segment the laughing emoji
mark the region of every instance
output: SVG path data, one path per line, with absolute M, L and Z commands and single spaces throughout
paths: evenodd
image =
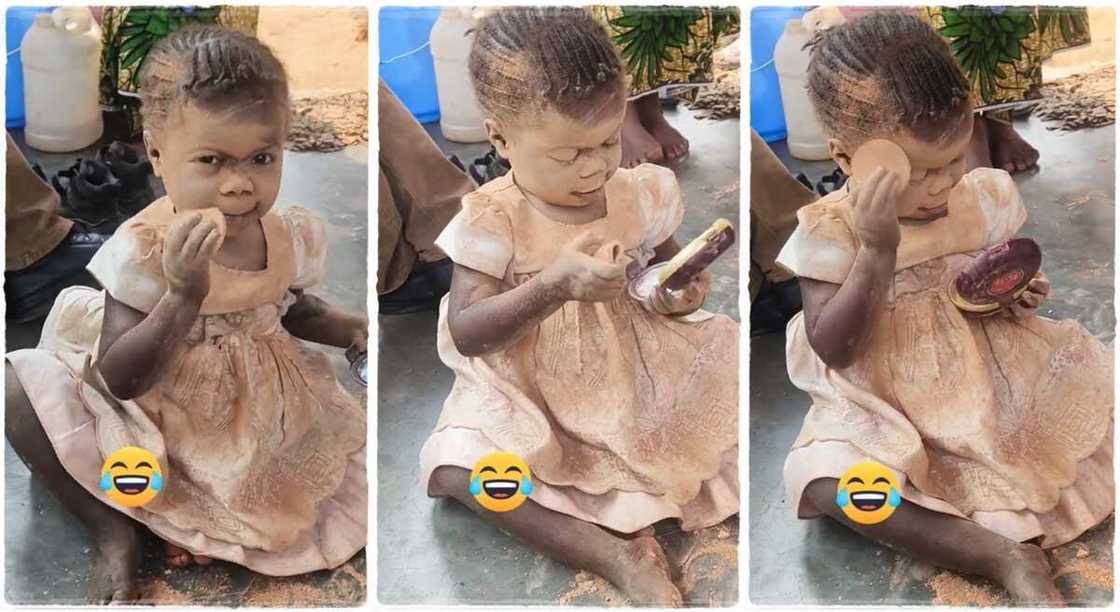
M 529 468 L 518 456 L 508 452 L 496 452 L 485 456 L 477 462 L 471 473 L 469 491 L 483 508 L 496 512 L 504 512 L 514 510 L 522 504 L 533 489 Z
M 850 468 L 840 477 L 836 500 L 837 504 L 849 519 L 859 524 L 870 525 L 881 523 L 892 515 L 901 502 L 898 484 L 891 471 L 881 464 L 873 461 L 866 461 Z
M 124 447 L 109 455 L 102 467 L 99 486 L 109 499 L 124 507 L 138 507 L 150 502 L 163 487 L 163 479 L 160 467 L 153 454 L 144 449 L 136 447 Z

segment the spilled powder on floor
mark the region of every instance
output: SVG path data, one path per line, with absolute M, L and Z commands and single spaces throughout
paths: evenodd
M 1007 605 L 1007 600 L 1001 595 L 996 594 L 986 587 L 974 584 L 958 574 L 946 571 L 941 571 L 930 579 L 927 583 L 934 592 L 932 603 L 957 607 L 962 606 L 984 606 Z
M 1074 75 L 1042 85 L 1043 100 L 1036 109 L 1036 115 L 1047 122 L 1047 129 L 1069 131 L 1092 127 L 1099 127 L 1113 124 L 1115 120 L 1115 65 L 1108 66 L 1088 73 Z
M 722 524 L 715 527 L 698 531 L 691 546 L 680 563 L 680 577 L 676 584 L 686 601 L 690 600 L 689 596 L 701 581 L 718 580 L 737 571 L 737 539 L 733 538 L 731 529 Z M 696 563 L 702 560 L 710 560 L 705 563 Z M 710 599 L 715 599 L 714 593 Z
M 325 152 L 335 151 L 368 141 L 368 93 L 363 90 L 345 93 L 328 95 L 315 95 L 297 98 L 292 101 L 291 117 L 292 121 L 286 146 L 287 150 Z
M 603 596 L 602 599 L 611 607 L 622 605 L 622 598 L 618 594 L 617 590 L 604 579 L 590 572 L 579 570 L 566 591 L 560 595 L 558 601 L 559 605 L 572 605 L 576 599 L 588 596 Z
M 161 578 L 142 579 L 139 585 L 139 603 L 145 604 L 166 606 L 173 605 L 198 605 L 189 595 L 177 590 Z
M 721 38 L 720 49 L 713 54 L 713 80 L 712 84 L 701 87 L 695 98 L 688 106 L 702 119 L 720 119 L 740 116 L 740 67 L 737 35 Z
M 1110 551 L 1104 551 L 1095 556 L 1083 543 L 1078 542 L 1071 545 L 1063 546 L 1051 551 L 1051 560 L 1055 577 L 1068 576 L 1077 579 L 1074 583 L 1075 591 L 1080 592 L 1079 583 L 1095 586 L 1111 592 L 1114 588 L 1114 583 Z

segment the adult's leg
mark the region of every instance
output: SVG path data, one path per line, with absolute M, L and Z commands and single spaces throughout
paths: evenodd
M 653 93 L 639 98 L 634 102 L 635 108 L 642 125 L 661 147 L 665 161 L 671 161 L 680 159 L 689 153 L 689 142 L 683 135 L 669 124 L 665 118 L 657 94 Z
M 626 104 L 622 134 L 622 156 L 621 165 L 625 168 L 632 168 L 643 163 L 650 162 L 656 163 L 665 160 L 665 155 L 662 145 L 654 137 L 643 123 L 642 114 L 639 106 L 643 100 L 650 99 L 657 101 L 657 93 L 649 93 L 635 100 L 628 100 Z
M 593 524 L 547 509 L 528 499 L 514 511 L 497 513 L 482 508 L 468 491 L 470 472 L 463 468 L 442 465 L 434 471 L 429 484 L 429 495 L 441 497 L 452 497 L 534 548 L 572 567 L 593 572 L 610 581 L 637 605 L 677 606 L 681 604 L 681 595 L 671 581 L 669 567 L 663 551 L 652 535 L 641 535 L 628 539 L 620 538 Z
M 7 440 L 34 476 L 34 480 L 47 488 L 68 512 L 74 515 L 95 539 L 98 550 L 89 584 L 88 595 L 93 603 L 121 602 L 134 600 L 137 595 L 137 575 L 140 558 L 140 538 L 137 524 L 128 517 L 95 498 L 67 473 L 59 461 L 11 364 L 6 362 L 5 393 L 5 431 Z
M 939 567 L 986 577 L 1003 585 L 1021 604 L 1062 606 L 1063 600 L 1050 575 L 1050 566 L 1042 549 L 1032 544 L 1022 544 L 999 535 L 969 520 L 928 510 L 904 500 L 887 521 L 873 525 L 861 525 L 848 519 L 836 503 L 837 479 L 814 479 L 803 493 L 816 508 L 863 536 Z

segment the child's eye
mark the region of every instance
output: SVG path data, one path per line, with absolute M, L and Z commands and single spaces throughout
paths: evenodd
M 267 165 L 271 164 L 274 160 L 273 155 L 269 153 L 260 153 L 253 158 L 253 163 L 261 165 Z
M 205 165 L 209 165 L 211 166 L 218 165 L 219 161 L 218 157 L 214 155 L 205 155 L 197 158 L 196 161 Z

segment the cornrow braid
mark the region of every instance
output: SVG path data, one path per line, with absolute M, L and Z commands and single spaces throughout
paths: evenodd
M 286 118 L 289 100 L 286 74 L 282 65 L 268 47 L 253 37 L 234 30 L 212 25 L 191 25 L 179 29 L 156 43 L 145 60 L 140 73 L 141 112 L 145 126 L 160 130 L 173 110 L 188 102 L 211 108 L 240 101 L 247 101 L 278 105 Z
M 916 17 L 902 12 L 886 11 L 869 14 L 818 33 L 809 44 L 811 55 L 808 71 L 808 87 L 810 98 L 824 128 L 832 137 L 853 137 L 862 139 L 901 127 L 921 137 L 935 136 L 954 120 L 969 99 L 970 86 L 944 40 L 928 25 Z
M 605 30 L 587 11 L 573 7 L 509 7 L 496 10 L 480 19 L 469 58 L 469 68 L 479 104 L 487 115 L 500 120 L 527 113 L 554 109 L 570 117 L 579 118 L 609 95 L 621 94 L 626 79 L 622 64 Z

